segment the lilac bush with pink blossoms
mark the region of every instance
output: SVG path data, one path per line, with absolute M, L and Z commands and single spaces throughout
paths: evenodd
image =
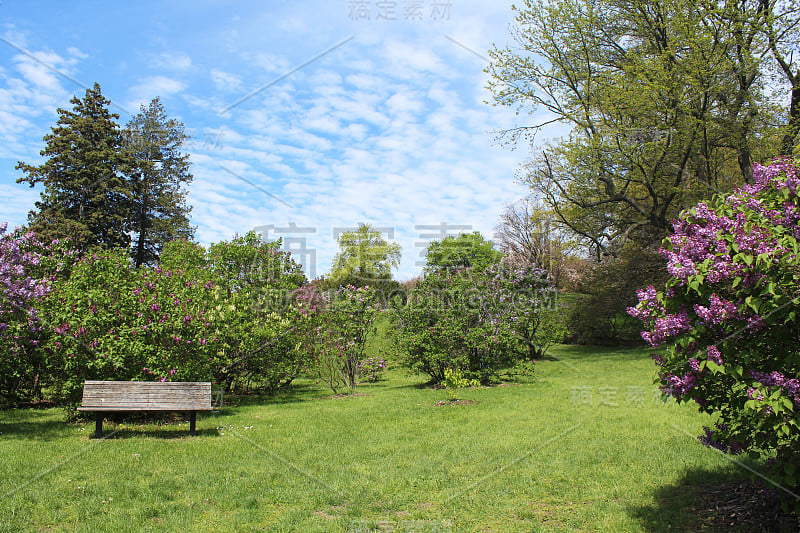
M 358 364 L 358 372 L 361 377 L 367 381 L 375 383 L 379 381 L 382 374 L 387 369 L 387 363 L 385 359 L 378 357 L 369 357 Z
M 715 423 L 699 438 L 704 444 L 731 454 L 746 452 L 752 457 L 766 459 L 772 481 L 796 493 L 800 484 L 800 339 L 798 308 L 800 301 L 800 171 L 796 162 L 786 159 L 753 168 L 755 185 L 748 185 L 682 213 L 662 251 L 671 277 L 662 291 L 651 286 L 638 292 L 639 304 L 628 312 L 648 324 L 641 336 L 654 347 L 666 346 L 665 354 L 653 357 L 660 367 L 659 380 L 663 393 L 681 402 L 694 400 L 702 411 L 715 415 Z M 800 508 L 797 498 L 782 490 L 785 505 Z
M 314 370 L 320 380 L 326 383 L 336 395 L 341 389 L 353 393 L 357 387 L 357 380 L 367 341 L 376 331 L 374 323 L 381 310 L 377 291 L 371 287 L 344 286 L 334 291 L 323 292 L 313 283 L 294 291 L 294 307 L 298 312 L 294 325 L 301 347 L 313 361 Z
M 53 281 L 51 293 L 41 302 L 40 311 L 51 333 L 42 350 L 52 361 L 53 382 L 51 389 L 54 398 L 72 406 L 79 402 L 84 379 L 163 381 L 214 381 L 222 388 L 274 390 L 290 383 L 305 366 L 305 358 L 296 352 L 290 316 L 283 316 L 268 305 L 273 294 L 295 289 L 305 280 L 300 266 L 278 248 L 281 243 L 263 243 L 253 233 L 211 245 L 210 249 L 185 241 L 172 241 L 165 246 L 158 266 L 133 268 L 124 250 L 99 250 L 72 261 L 65 260 L 71 273 Z
M 7 233 L 7 223 L 1 223 L 0 228 L 0 404 L 12 404 L 33 399 L 39 394 L 46 375 L 47 360 L 38 347 L 46 336 L 36 305 L 46 295 L 50 288 L 48 281 L 40 278 L 39 269 L 41 259 L 40 248 L 32 233 L 25 234 L 18 231 Z
M 79 402 L 84 379 L 179 381 L 208 379 L 214 366 L 218 364 L 219 343 L 213 333 L 208 315 L 210 291 L 201 281 L 185 277 L 181 271 L 158 268 L 132 269 L 125 250 L 115 249 L 85 254 L 69 266 L 70 276 L 54 280 L 51 291 L 38 307 L 51 335 L 41 348 L 53 362 L 51 393 L 55 399 L 72 407 Z

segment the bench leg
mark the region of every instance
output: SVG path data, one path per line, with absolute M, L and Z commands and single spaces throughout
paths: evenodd
M 102 438 L 102 428 L 103 420 L 104 416 L 102 412 L 95 412 L 95 429 L 94 438 Z
M 196 411 L 191 411 L 190 416 L 190 436 L 194 436 L 196 432 Z

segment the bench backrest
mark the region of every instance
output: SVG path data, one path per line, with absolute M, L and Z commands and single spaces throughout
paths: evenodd
M 87 380 L 84 384 L 82 404 L 79 411 L 183 411 L 212 410 L 211 399 L 211 382 L 147 382 L 125 381 L 97 381 Z

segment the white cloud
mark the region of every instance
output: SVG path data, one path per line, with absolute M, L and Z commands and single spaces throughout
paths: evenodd
M 394 115 L 409 116 L 422 110 L 424 106 L 419 98 L 419 94 L 414 95 L 409 91 L 399 92 L 393 95 L 387 100 L 386 104 L 391 114 Z
M 73 46 L 67 48 L 67 53 L 74 58 L 80 60 L 86 59 L 90 56 L 85 53 L 78 48 Z
M 68 61 L 59 55 L 52 52 L 37 51 L 30 54 L 34 57 L 23 54 L 14 55 L 14 60 L 17 64 L 16 70 L 21 73 L 24 79 L 30 84 L 38 89 L 42 89 L 50 91 L 61 89 L 60 80 L 57 72 L 68 65 Z
M 405 79 L 411 79 L 422 72 L 445 75 L 450 71 L 439 57 L 434 53 L 429 42 L 413 44 L 401 41 L 387 41 L 379 52 L 387 62 L 384 66 L 388 72 L 393 72 L 395 76 Z
M 18 226 L 26 221 L 28 211 L 32 209 L 35 201 L 39 199 L 39 191 L 22 184 L 16 185 L 0 183 L 0 200 L 3 206 L 3 212 L 0 216 L 0 223 L 10 220 L 14 222 L 8 226 Z
M 156 55 L 152 60 L 152 66 L 158 69 L 181 72 L 191 69 L 193 65 L 191 57 L 183 52 L 176 51 L 174 52 L 167 52 Z
M 14 53 L 11 57 L 11 63 L 0 71 L 0 157 L 8 161 L 7 174 L 11 184 L 21 175 L 14 169 L 17 159 L 33 163 L 39 160 L 43 134 L 49 133 L 49 125 L 42 124 L 42 120 L 55 121 L 57 107 L 67 107 L 70 94 L 61 85 L 65 82 L 74 87 L 73 82 L 64 79 L 63 74 L 70 75 L 70 70 L 75 63 L 75 58 L 68 58 L 51 51 L 26 50 L 25 36 L 12 29 L 6 32 L 5 37 L 16 46 L 25 50 L 25 53 Z M 22 199 L 30 197 L 22 194 Z M 19 222 L 24 222 L 24 217 Z
M 224 71 L 216 69 L 211 69 L 210 76 L 216 88 L 222 91 L 238 91 L 241 87 L 242 81 L 240 77 Z
M 128 91 L 131 98 L 127 106 L 131 110 L 138 110 L 141 105 L 146 105 L 153 99 L 157 97 L 165 99 L 184 90 L 186 86 L 183 82 L 166 76 L 158 75 L 156 76 L 148 77 L 132 87 Z

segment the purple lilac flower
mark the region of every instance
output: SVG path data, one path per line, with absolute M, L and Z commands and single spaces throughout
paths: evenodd
M 748 393 L 748 397 L 753 400 L 763 401 L 765 398 L 763 394 L 760 390 L 753 388 L 749 388 L 747 392 Z
M 668 261 L 667 270 L 672 276 L 685 282 L 689 277 L 697 273 L 695 262 L 691 259 L 687 257 L 683 257 L 671 251 L 667 251 L 666 254 Z
M 661 391 L 680 400 L 690 391 L 696 387 L 697 383 L 696 378 L 692 372 L 689 372 L 682 377 L 675 376 L 669 373 L 664 373 L 661 375 L 661 379 L 665 384 L 660 387 Z
M 740 317 L 737 306 L 732 302 L 713 293 L 709 299 L 710 305 L 707 307 L 694 304 L 694 312 L 708 324 L 719 324 L 729 319 L 737 319 Z
M 707 348 L 707 359 L 717 364 L 718 365 L 722 365 L 723 363 L 722 357 L 720 352 L 716 346 L 712 345 Z
M 764 329 L 766 325 L 762 317 L 758 315 L 754 315 L 747 319 L 747 329 L 751 331 L 756 332 Z
M 674 314 L 669 314 L 655 320 L 652 332 L 643 332 L 641 337 L 655 347 L 661 345 L 665 340 L 690 330 L 691 326 L 689 320 L 688 315 L 684 309 L 678 313 Z
M 776 371 L 770 373 L 766 373 L 750 370 L 750 377 L 756 381 L 768 387 L 779 387 L 796 405 L 800 405 L 800 380 L 794 378 L 788 379 L 783 375 Z

